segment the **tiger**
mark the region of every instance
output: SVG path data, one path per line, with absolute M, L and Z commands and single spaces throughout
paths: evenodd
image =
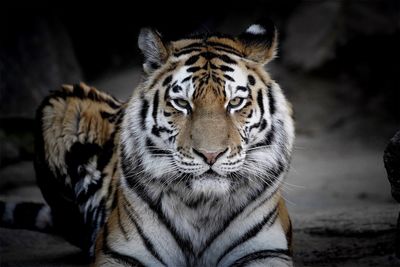
M 143 78 L 128 100 L 124 102 L 83 83 L 63 86 L 45 98 L 37 112 L 35 168 L 38 184 L 47 203 L 50 220 L 46 225 L 86 252 L 93 266 L 191 266 L 195 267 L 228 266 L 293 266 L 292 253 L 292 225 L 282 194 L 282 187 L 289 168 L 295 133 L 291 106 L 277 82 L 272 79 L 264 66 L 277 56 L 278 32 L 272 21 L 265 21 L 251 25 L 242 33 L 236 36 L 217 33 L 193 34 L 177 40 L 165 40 L 159 32 L 152 28 L 144 28 L 139 32 L 138 45 L 143 55 Z M 36 208 L 43 215 L 45 206 Z

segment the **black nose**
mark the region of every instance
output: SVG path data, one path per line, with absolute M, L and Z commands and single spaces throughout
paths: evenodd
M 203 158 L 204 161 L 210 165 L 214 164 L 218 158 L 224 154 L 227 150 L 227 147 L 225 150 L 215 151 L 207 151 L 202 149 L 196 150 L 198 149 L 193 148 L 193 152 L 199 156 Z

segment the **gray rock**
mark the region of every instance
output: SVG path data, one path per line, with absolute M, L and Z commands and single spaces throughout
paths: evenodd
M 391 184 L 391 190 L 393 198 L 400 202 L 400 131 L 398 131 L 391 139 L 385 150 L 384 155 L 384 162 L 388 177 Z
M 391 192 L 394 199 L 400 202 L 400 130 L 391 139 L 385 150 L 384 155 L 384 162 L 387 173 L 391 186 Z M 395 248 L 396 255 L 400 258 L 400 212 L 399 214 L 397 226 L 397 230 Z

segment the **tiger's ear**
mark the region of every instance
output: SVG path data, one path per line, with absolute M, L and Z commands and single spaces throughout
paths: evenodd
M 254 24 L 248 27 L 246 31 L 239 35 L 238 39 L 244 47 L 244 51 L 245 57 L 251 60 L 262 64 L 266 64 L 276 56 L 276 51 L 278 42 L 277 39 L 277 31 L 275 26 L 271 20 L 267 20 L 259 23 Z
M 144 56 L 144 60 L 143 67 L 144 71 L 148 74 L 150 74 L 157 69 L 163 64 L 167 61 L 168 56 L 168 52 L 167 48 L 161 38 L 161 35 L 156 31 L 152 29 L 148 28 L 142 28 L 139 35 L 138 42 L 138 46 L 142 52 Z

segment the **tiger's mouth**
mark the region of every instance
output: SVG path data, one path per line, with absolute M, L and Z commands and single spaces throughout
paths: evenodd
M 216 172 L 211 168 L 210 169 L 199 176 L 199 178 L 223 178 L 225 177 L 221 175 Z

